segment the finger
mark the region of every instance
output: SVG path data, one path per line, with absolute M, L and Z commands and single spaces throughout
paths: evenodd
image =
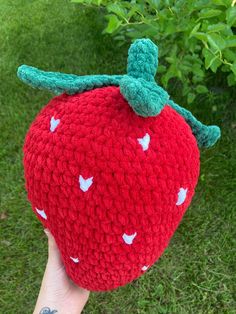
M 60 253 L 58 247 L 54 238 L 50 231 L 48 229 L 44 229 L 44 231 L 48 238 L 48 263 L 53 265 L 53 267 L 62 267 L 63 265 L 61 259 Z

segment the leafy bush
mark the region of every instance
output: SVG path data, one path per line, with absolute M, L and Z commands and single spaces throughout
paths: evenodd
M 112 34 L 121 44 L 129 38 L 133 39 L 145 37 L 149 37 L 160 46 L 159 55 L 161 59 L 161 64 L 158 68 L 158 73 L 162 73 L 161 82 L 166 89 L 169 82 L 173 77 L 178 79 L 182 82 L 183 90 L 183 95 L 187 97 L 188 104 L 192 102 L 198 93 L 207 93 L 206 78 L 206 73 L 220 71 L 225 72 L 224 76 L 227 80 L 229 86 L 236 85 L 236 37 L 235 33 L 236 25 L 236 0 L 200 0 L 196 1 L 192 0 L 188 1 L 184 0 L 145 0 L 118 1 L 102 0 L 73 0 L 72 2 L 80 3 L 91 6 L 98 6 L 103 9 L 108 13 L 106 16 L 108 23 L 104 31 L 106 33 Z

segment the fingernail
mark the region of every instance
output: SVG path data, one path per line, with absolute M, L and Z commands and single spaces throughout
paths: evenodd
M 44 231 L 47 237 L 49 234 L 49 230 L 48 229 L 44 229 Z

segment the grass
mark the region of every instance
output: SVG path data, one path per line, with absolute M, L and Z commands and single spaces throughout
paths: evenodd
M 66 1 L 30 0 L 1 0 L 0 5 L 1 28 L 0 33 L 0 71 L 1 75 L 0 96 L 0 193 L 1 200 L 0 213 L 0 271 L 1 275 L 0 290 L 0 313 L 8 314 L 19 313 L 32 313 L 39 289 L 47 256 L 47 243 L 40 224 L 32 212 L 25 196 L 22 161 L 22 147 L 26 131 L 37 113 L 51 98 L 50 93 L 32 89 L 22 84 L 16 77 L 17 67 L 24 63 L 48 70 L 80 74 L 119 73 L 125 72 L 128 44 L 119 49 L 112 38 L 101 34 L 104 24 L 104 20 L 101 14 L 95 10 L 81 8 Z M 193 112 L 199 119 L 207 124 L 213 123 L 222 126 L 222 139 L 214 148 L 201 151 L 201 175 L 194 199 L 173 239 L 161 259 L 142 277 L 133 283 L 112 292 L 104 293 L 92 293 L 84 313 L 122 314 L 127 313 L 236 313 L 235 289 L 236 199 L 236 116 L 235 93 L 226 89 L 224 94 L 211 94 L 198 98 L 191 108 Z M 183 101 L 178 93 L 172 88 L 172 96 L 180 105 Z

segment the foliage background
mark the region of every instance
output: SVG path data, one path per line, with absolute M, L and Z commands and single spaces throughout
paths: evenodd
M 16 76 L 17 67 L 22 64 L 29 64 L 46 70 L 59 71 L 84 75 L 104 73 L 121 74 L 126 71 L 127 50 L 130 43 L 128 41 L 122 46 L 107 34 L 101 34 L 106 25 L 103 13 L 96 9 L 84 7 L 62 0 L 49 1 L 45 0 L 0 0 L 0 71 L 1 75 L 0 94 L 0 275 L 0 314 L 32 313 L 42 279 L 47 256 L 47 241 L 40 224 L 34 215 L 25 196 L 22 161 L 22 147 L 26 131 L 40 109 L 53 96 L 49 93 L 33 89 L 21 83 Z M 89 314 L 162 313 L 235 313 L 235 288 L 236 197 L 235 193 L 236 187 L 236 120 L 235 91 L 224 83 L 226 74 L 214 77 L 214 90 L 197 96 L 191 106 L 191 110 L 198 119 L 207 124 L 218 124 L 222 130 L 222 138 L 214 148 L 201 151 L 201 175 L 193 201 L 164 255 L 144 276 L 127 286 L 109 293 L 92 293 L 84 312 Z M 178 84 L 174 80 L 170 87 L 171 97 L 178 103 L 190 109 L 185 102 Z
M 188 103 L 192 103 L 198 93 L 207 93 L 212 87 L 212 78 L 214 73 L 219 72 L 226 73 L 223 75 L 227 82 L 228 86 L 236 86 L 236 1 L 230 0 L 192 0 L 188 1 L 182 0 L 145 0 L 118 1 L 106 0 L 72 0 L 72 2 L 81 3 L 90 7 L 95 6 L 106 13 L 105 17 L 108 21 L 104 33 L 112 34 L 114 38 L 121 45 L 129 38 L 133 39 L 147 37 L 159 44 L 160 48 L 159 53 L 161 60 L 161 64 L 158 69 L 158 73 L 161 73 L 161 83 L 166 89 L 170 80 L 174 78 L 181 82 L 181 86 L 182 94 L 186 99 Z

